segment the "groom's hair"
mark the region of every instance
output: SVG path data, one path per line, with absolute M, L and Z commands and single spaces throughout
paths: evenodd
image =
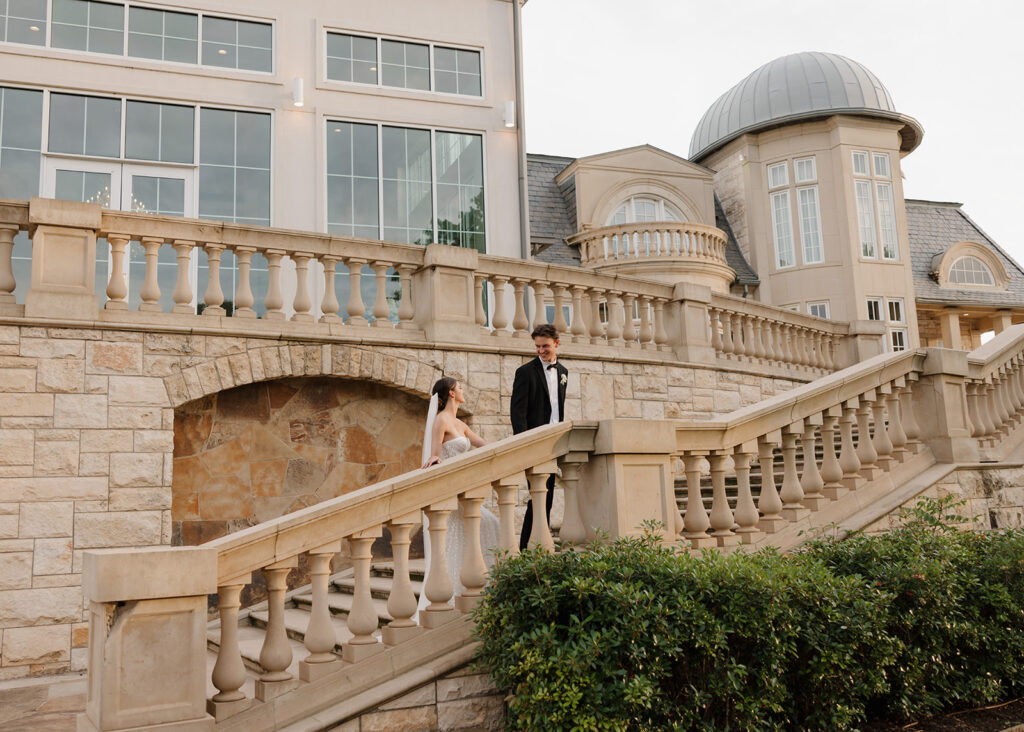
M 450 377 L 442 377 L 436 381 L 432 389 L 432 394 L 437 394 L 438 398 L 438 411 L 442 411 L 445 407 L 449 397 L 450 391 L 454 388 L 457 383 L 457 379 Z
M 534 328 L 531 334 L 531 338 L 543 337 L 552 339 L 556 341 L 559 340 L 559 335 L 555 326 L 551 324 L 541 324 Z

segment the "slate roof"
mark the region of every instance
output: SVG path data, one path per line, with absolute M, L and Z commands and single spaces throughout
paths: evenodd
M 576 159 L 572 158 L 545 155 L 527 154 L 527 163 L 530 228 L 530 237 L 533 250 L 537 252 L 535 258 L 540 261 L 567 266 L 580 266 L 579 250 L 566 244 L 564 240 L 577 232 L 575 209 L 575 180 L 567 181 L 562 188 L 554 181 L 558 174 Z
M 748 263 L 739 247 L 727 218 L 716 193 L 714 199 L 715 208 L 716 226 L 725 232 L 727 237 L 726 258 L 728 264 L 736 274 L 735 284 L 756 286 L 760 284 L 758 276 Z
M 906 210 L 915 296 L 918 302 L 957 305 L 968 304 L 1024 307 L 1024 270 L 990 237 L 963 212 L 959 203 L 941 202 L 906 199 Z M 964 240 L 988 246 L 1002 263 L 1010 280 L 1006 290 L 990 291 L 979 289 L 959 289 L 953 286 L 941 287 L 930 275 L 933 259 L 945 252 L 952 246 Z

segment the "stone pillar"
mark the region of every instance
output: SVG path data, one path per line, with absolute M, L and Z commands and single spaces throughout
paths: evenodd
M 36 198 L 31 198 L 29 205 L 29 231 L 32 241 L 31 285 L 25 296 L 25 317 L 42 317 L 69 320 L 94 320 L 98 317 L 99 305 L 95 292 L 95 274 L 97 230 L 102 226 L 101 205 Z
M 998 334 L 1007 328 L 1012 324 L 1012 313 L 1008 310 L 999 310 L 993 313 L 992 319 L 993 327 L 995 334 Z
M 939 316 L 943 347 L 952 350 L 962 350 L 962 340 L 960 324 L 960 313 L 955 309 L 944 309 Z
M 711 291 L 708 287 L 691 283 L 683 282 L 675 284 L 672 300 L 665 309 L 666 329 L 668 333 L 668 343 L 679 360 L 692 363 L 715 363 L 716 354 L 711 342 L 711 338 L 708 313 L 711 300 Z
M 837 358 L 836 367 L 843 368 L 854 365 L 875 356 L 886 352 L 886 324 L 882 321 L 850 321 L 848 336 L 844 339 Z
M 971 437 L 971 433 L 964 381 L 968 373 L 967 352 L 948 349 L 928 348 L 918 383 L 913 390 L 911 405 L 915 413 L 914 419 L 920 430 L 920 439 L 929 446 L 939 462 L 976 462 L 979 458 L 977 441 Z
M 415 311 L 413 323 L 423 329 L 428 341 L 467 343 L 478 342 L 479 329 L 474 298 L 474 273 L 478 265 L 478 252 L 473 249 L 431 244 L 425 248 L 424 266 L 413 274 L 414 305 Z

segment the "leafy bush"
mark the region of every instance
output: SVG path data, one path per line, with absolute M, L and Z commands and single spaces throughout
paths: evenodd
M 662 729 L 742 730 L 844 728 L 863 718 L 865 701 L 885 690 L 884 667 L 893 660 L 893 643 L 885 632 L 887 595 L 869 589 L 856 579 L 837 577 L 819 563 L 806 559 L 798 563 L 772 552 L 724 555 L 712 551 L 699 557 L 662 548 L 653 537 L 597 545 L 586 552 L 547 553 L 532 551 L 498 564 L 476 614 L 476 631 L 483 642 L 478 657 L 488 667 L 497 686 L 509 692 L 509 729 L 581 730 Z

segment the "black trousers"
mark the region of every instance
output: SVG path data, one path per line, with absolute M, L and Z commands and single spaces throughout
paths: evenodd
M 520 539 L 520 550 L 526 550 L 532 530 L 533 512 L 532 499 L 527 502 L 526 511 Z M 549 526 L 553 502 L 555 475 L 551 474 L 547 481 L 546 508 L 546 514 Z

